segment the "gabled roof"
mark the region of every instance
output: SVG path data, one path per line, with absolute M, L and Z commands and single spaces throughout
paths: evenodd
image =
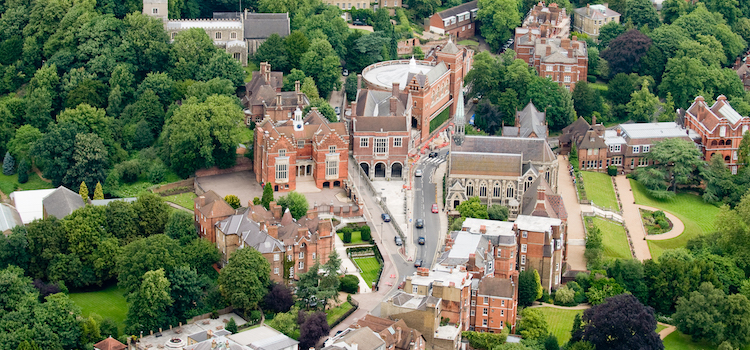
M 481 136 L 467 135 L 461 145 L 454 145 L 451 151 L 451 156 L 456 152 L 463 152 L 483 154 L 493 153 L 512 154 L 523 154 L 523 162 L 547 162 L 554 161 L 556 157 L 547 143 L 544 139 L 524 138 L 489 136 Z
M 403 116 L 397 116 L 395 117 L 355 117 L 353 124 L 353 131 L 356 132 L 374 131 L 376 132 L 380 131 L 387 132 L 407 132 L 410 128 L 410 118 Z
M 450 175 L 478 175 L 507 176 L 516 177 L 522 175 L 523 156 L 521 154 L 489 153 L 491 154 L 470 152 L 452 151 L 450 154 Z
M 578 148 L 582 150 L 585 149 L 597 149 L 608 148 L 602 136 L 598 131 L 591 128 L 584 134 L 579 143 Z
M 437 13 L 438 16 L 443 19 L 454 16 L 458 15 L 458 14 L 473 10 L 478 9 L 478 0 L 473 0 L 475 1 L 468 2 L 445 10 Z
M 698 96 L 687 110 L 686 114 L 701 124 L 704 130 L 712 133 L 720 123 L 736 130 L 742 124 L 746 124 L 750 121 L 748 117 L 744 117 L 737 112 L 729 103 L 724 95 L 720 95 L 715 103 L 709 107 L 702 96 Z
M 546 113 L 539 111 L 531 101 L 530 101 L 525 108 L 517 112 L 517 116 L 519 125 L 518 127 L 503 127 L 503 135 L 507 136 L 530 137 L 533 132 L 537 138 L 546 138 L 548 128 L 546 124 Z M 513 130 L 509 130 L 506 135 L 506 129 L 515 129 Z M 518 130 L 517 134 L 512 135 L 516 130 Z
M 567 219 L 568 215 L 561 196 L 553 192 L 544 177 L 540 176 L 534 181 L 524 193 L 523 200 L 523 206 L 520 211 L 522 215 L 536 216 L 563 219 Z M 544 207 L 543 209 L 537 207 L 537 203 L 538 191 L 540 187 L 544 189 L 545 198 Z
M 485 277 L 480 280 L 477 295 L 484 296 L 488 296 L 508 298 L 513 298 L 515 295 L 515 287 L 513 284 L 512 280 L 503 278 Z
M 233 215 L 217 223 L 216 226 L 226 235 L 238 235 L 241 241 L 246 246 L 252 247 L 257 251 L 263 254 L 284 251 L 284 246 L 282 242 L 269 235 L 266 230 L 262 230 L 259 224 L 251 220 L 250 216 L 250 207 L 240 214 Z
M 54 216 L 59 219 L 63 219 L 77 209 L 82 207 L 85 205 L 82 198 L 79 194 L 72 191 L 62 186 L 60 186 L 42 200 L 42 204 L 45 211 L 48 216 Z
M 55 191 L 55 189 L 44 189 L 40 190 L 14 191 L 9 196 L 14 206 L 18 212 L 24 224 L 28 224 L 34 220 L 43 218 L 43 206 L 42 202 L 45 197 Z
M 235 214 L 235 210 L 228 204 L 224 201 L 225 200 L 212 190 L 209 190 L 202 195 L 194 198 L 194 203 L 196 203 L 198 211 L 202 213 L 204 216 L 209 218 L 224 217 Z
M 450 54 L 455 54 L 459 52 L 459 51 L 458 47 L 454 44 L 450 37 L 447 43 L 441 50 L 441 52 L 447 53 Z
M 610 9 L 604 5 L 596 4 L 598 5 L 587 5 L 587 7 L 583 7 L 575 9 L 574 12 L 584 17 L 598 20 L 607 18 L 620 16 L 620 13 L 617 12 Z
M 357 116 L 371 117 L 386 116 L 391 116 L 390 107 L 390 101 L 393 96 L 392 91 L 383 91 L 377 90 L 363 89 L 359 91 L 357 98 L 357 109 L 354 114 Z M 401 116 L 405 115 L 408 107 L 407 105 L 409 97 L 407 93 L 398 93 L 396 97 L 397 101 L 396 106 L 396 116 Z
M 248 13 L 244 21 L 244 39 L 266 39 L 275 33 L 282 37 L 287 37 L 290 33 L 290 21 L 288 13 Z

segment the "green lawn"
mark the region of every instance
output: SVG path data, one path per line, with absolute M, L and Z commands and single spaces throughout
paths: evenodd
M 444 123 L 450 118 L 449 110 L 451 109 L 447 108 L 444 110 L 438 115 L 430 121 L 430 133 L 437 129 L 439 127 Z
M 598 83 L 589 83 L 588 86 L 595 89 L 599 90 L 602 92 L 606 92 L 608 91 L 608 87 L 606 84 L 597 82 Z
M 619 223 L 611 221 L 598 217 L 594 217 L 593 220 L 594 225 L 599 228 L 602 234 L 603 250 L 604 259 L 613 258 L 631 259 L 632 257 L 626 233 L 623 227 Z
M 355 258 L 353 259 L 355 263 L 362 270 L 361 275 L 365 282 L 371 285 L 373 281 L 377 280 L 380 269 L 380 264 L 375 257 L 367 257 L 365 258 Z
M 248 65 L 245 67 L 243 67 L 246 75 L 244 81 L 249 83 L 252 79 L 252 72 L 255 71 L 259 71 L 259 67 L 253 62 L 252 61 L 248 61 Z M 271 68 L 274 69 L 274 67 Z
M 694 194 L 678 193 L 673 199 L 667 200 L 660 200 L 650 197 L 643 186 L 635 180 L 630 181 L 636 203 L 661 209 L 670 212 L 680 219 L 685 224 L 685 231 L 679 236 L 675 238 L 666 240 L 654 241 L 649 240 L 648 242 L 652 258 L 657 258 L 662 254 L 664 250 L 685 247 L 688 240 L 699 235 L 712 232 L 714 229 L 715 218 L 720 209 L 715 206 L 704 202 L 701 197 Z
M 104 318 L 111 318 L 120 325 L 120 331 L 123 332 L 124 322 L 126 317 L 128 306 L 124 295 L 125 290 L 117 287 L 117 284 L 105 289 L 94 292 L 70 293 L 68 297 L 80 307 L 81 307 L 83 315 L 87 316 L 92 313 L 96 313 Z
M 570 333 L 572 329 L 575 315 L 583 312 L 583 310 L 568 310 L 549 307 L 540 307 L 539 310 L 543 312 L 550 329 L 550 332 L 555 335 L 560 345 L 561 345 L 568 341 L 571 337 Z
M 197 196 L 192 192 L 185 193 L 174 195 L 163 197 L 164 200 L 174 203 L 180 206 L 191 210 L 194 208 L 194 204 L 193 199 Z
M 662 330 L 666 328 L 667 328 L 667 326 L 659 324 L 657 324 L 657 328 L 656 328 L 655 332 L 658 333 Z
M 697 343 L 692 341 L 690 336 L 682 333 L 677 330 L 675 330 L 663 340 L 665 350 L 714 350 L 718 347 L 705 342 L 699 342 Z M 741 349 L 745 350 L 750 350 L 750 345 L 749 345 Z
M 50 189 L 54 187 L 51 184 L 44 181 L 35 173 L 30 173 L 28 181 L 24 184 L 18 183 L 18 179 L 17 174 L 11 175 L 5 175 L 0 172 L 0 190 L 7 195 L 14 191 L 19 190 L 27 190 Z
M 112 191 L 112 195 L 119 198 L 136 197 L 142 193 L 147 191 L 148 189 L 156 184 L 150 182 L 145 174 L 141 174 L 136 182 L 129 184 L 123 183 L 116 189 Z M 165 184 L 183 180 L 180 176 L 170 169 L 166 173 L 166 180 L 160 184 Z M 91 188 L 89 192 L 92 192 Z
M 326 310 L 326 318 L 329 326 L 331 326 L 336 320 L 353 307 L 349 302 L 345 302 L 337 307 L 332 309 Z
M 359 231 L 353 231 L 351 237 L 351 242 L 349 243 L 344 243 L 347 244 L 357 244 L 364 243 L 361 239 L 361 232 Z M 338 237 L 343 241 L 343 233 L 341 232 L 337 232 Z
M 587 198 L 600 207 L 608 208 L 619 209 L 617 202 L 615 193 L 611 178 L 610 176 L 604 173 L 584 171 L 581 172 L 582 175 Z
M 479 45 L 480 44 L 476 41 L 472 40 L 463 40 L 456 43 L 459 45 L 469 46 L 473 49 L 476 49 Z

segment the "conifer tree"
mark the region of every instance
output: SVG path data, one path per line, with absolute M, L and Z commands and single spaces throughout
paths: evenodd
M 88 201 L 89 197 L 89 191 L 85 182 L 81 182 L 81 184 L 79 190 L 79 194 L 82 198 L 85 204 Z
M 104 196 L 102 186 L 100 182 L 97 182 L 93 196 L 93 199 L 96 200 L 100 200 L 104 199 Z

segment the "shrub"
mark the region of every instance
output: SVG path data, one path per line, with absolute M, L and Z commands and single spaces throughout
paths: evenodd
M 617 174 L 617 167 L 612 165 L 607 168 L 607 172 L 609 176 L 616 176 Z
M 122 163 L 117 166 L 119 170 L 120 174 L 120 179 L 126 183 L 132 183 L 138 180 L 138 176 L 140 175 L 140 171 L 138 162 L 134 160 L 130 160 Z
M 557 290 L 555 294 L 555 304 L 567 306 L 575 303 L 575 296 L 576 292 L 568 287 L 564 287 Z
M 353 294 L 358 292 L 359 279 L 354 275 L 345 275 L 340 278 L 340 284 L 339 289 L 343 292 Z
M 22 158 L 19 164 L 18 169 L 18 182 L 22 184 L 26 183 L 28 181 L 30 168 L 29 165 L 28 161 L 24 158 Z
M 656 223 L 663 229 L 667 229 L 669 228 L 669 224 L 668 221 L 664 220 L 658 220 Z
M 15 167 L 15 160 L 13 156 L 8 152 L 6 152 L 3 163 L 3 174 L 6 175 L 13 175 Z
M 233 209 L 237 209 L 238 208 L 241 206 L 241 202 L 237 195 L 229 195 L 225 196 L 224 199 Z
M 361 238 L 361 240 L 365 242 L 369 242 L 372 238 L 371 237 L 371 228 L 367 225 L 365 225 L 360 228 Z
M 587 77 L 587 81 L 590 83 L 595 83 L 596 81 L 596 76 L 592 75 L 588 75 Z
M 262 316 L 261 313 L 262 312 L 258 310 L 254 310 L 250 312 L 250 322 L 254 324 L 260 321 Z
M 343 242 L 346 243 L 351 243 L 351 239 L 352 233 L 350 230 L 343 232 Z
M 238 328 L 236 322 L 233 317 L 230 317 L 230 319 L 227 324 L 225 328 L 228 331 L 234 334 L 237 333 Z
M 149 168 L 147 175 L 149 182 L 154 184 L 158 184 L 166 180 L 166 175 L 167 169 L 165 165 L 160 161 L 155 161 Z
M 261 203 L 261 199 L 258 197 L 254 197 L 253 200 L 253 205 L 260 205 Z

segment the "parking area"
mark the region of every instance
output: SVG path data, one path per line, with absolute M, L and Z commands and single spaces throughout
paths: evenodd
M 259 184 L 255 181 L 255 177 L 253 173 L 249 171 L 242 171 L 233 173 L 201 177 L 197 178 L 197 182 L 204 191 L 212 190 L 222 197 L 231 194 L 238 196 L 243 206 L 247 206 L 249 200 L 250 202 L 255 197 L 262 197 L 262 189 Z

